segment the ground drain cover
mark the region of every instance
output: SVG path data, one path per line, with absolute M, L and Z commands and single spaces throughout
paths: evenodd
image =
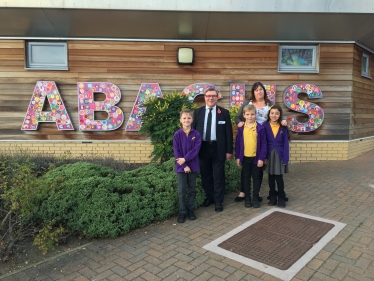
M 218 245 L 220 247 L 226 250 L 251 259 L 285 271 L 302 256 L 329 231 L 334 227 L 334 224 L 323 222 L 282 212 L 274 211 L 274 212 L 257 222 L 251 225 Z

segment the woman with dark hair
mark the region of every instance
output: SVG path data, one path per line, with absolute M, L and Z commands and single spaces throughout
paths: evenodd
M 261 82 L 257 82 L 253 84 L 251 91 L 251 95 L 244 102 L 240 108 L 238 113 L 235 118 L 235 122 L 238 127 L 242 127 L 243 126 L 245 121 L 243 115 L 243 109 L 246 105 L 251 104 L 253 104 L 256 108 L 256 122 L 263 124 L 267 119 L 267 114 L 268 114 L 271 103 L 267 96 L 267 94 L 264 86 Z
M 238 127 L 239 128 L 243 126 L 245 122 L 243 115 L 243 109 L 246 105 L 251 104 L 255 106 L 256 110 L 256 122 L 262 125 L 267 120 L 269 111 L 271 106 L 271 103 L 267 96 L 266 90 L 264 86 L 261 82 L 255 82 L 252 86 L 251 95 L 245 100 L 240 108 L 238 113 L 235 117 L 235 122 Z M 235 198 L 235 202 L 240 202 L 244 201 L 245 197 L 244 188 L 242 185 L 241 187 L 239 195 Z M 281 121 L 282 126 L 287 126 L 287 122 L 284 120 Z M 263 176 L 263 170 L 261 170 L 261 180 Z M 259 197 L 260 201 L 262 201 L 262 197 Z

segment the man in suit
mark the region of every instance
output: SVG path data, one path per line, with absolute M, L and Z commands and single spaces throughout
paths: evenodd
M 213 86 L 205 90 L 204 97 L 206 105 L 199 108 L 194 111 L 193 122 L 192 127 L 198 131 L 202 138 L 202 143 L 199 154 L 200 164 L 200 170 L 203 188 L 206 194 L 206 198 L 202 206 L 206 207 L 215 203 L 215 211 L 220 212 L 223 210 L 223 201 L 225 189 L 225 161 L 231 157 L 233 152 L 233 134 L 229 111 L 217 105 L 218 97 L 218 92 Z

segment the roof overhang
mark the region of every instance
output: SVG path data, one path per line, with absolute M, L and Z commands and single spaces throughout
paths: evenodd
M 198 1 L 194 0 L 173 2 L 164 0 L 140 1 L 99 0 L 85 1 L 12 0 L 12 7 L 0 3 L 0 38 L 39 39 L 52 39 L 59 40 L 74 39 L 164 41 L 240 42 L 277 42 L 286 43 L 305 42 L 309 43 L 330 42 L 355 42 L 374 53 L 374 2 L 367 0 L 358 1 L 344 0 L 335 1 L 317 0 L 297 0 L 279 1 L 275 0 L 253 1 Z

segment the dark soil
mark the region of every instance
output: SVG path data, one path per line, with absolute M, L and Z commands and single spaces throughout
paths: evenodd
M 37 246 L 32 245 L 33 238 L 27 238 L 22 241 L 19 244 L 17 251 L 11 254 L 8 260 L 2 263 L 0 260 L 0 279 L 1 276 L 12 272 L 32 265 L 42 261 L 53 257 L 65 252 L 70 251 L 75 248 L 89 243 L 92 241 L 78 237 L 73 236 L 69 236 L 66 240 L 66 242 L 54 246 L 54 250 L 49 250 L 44 256 Z

